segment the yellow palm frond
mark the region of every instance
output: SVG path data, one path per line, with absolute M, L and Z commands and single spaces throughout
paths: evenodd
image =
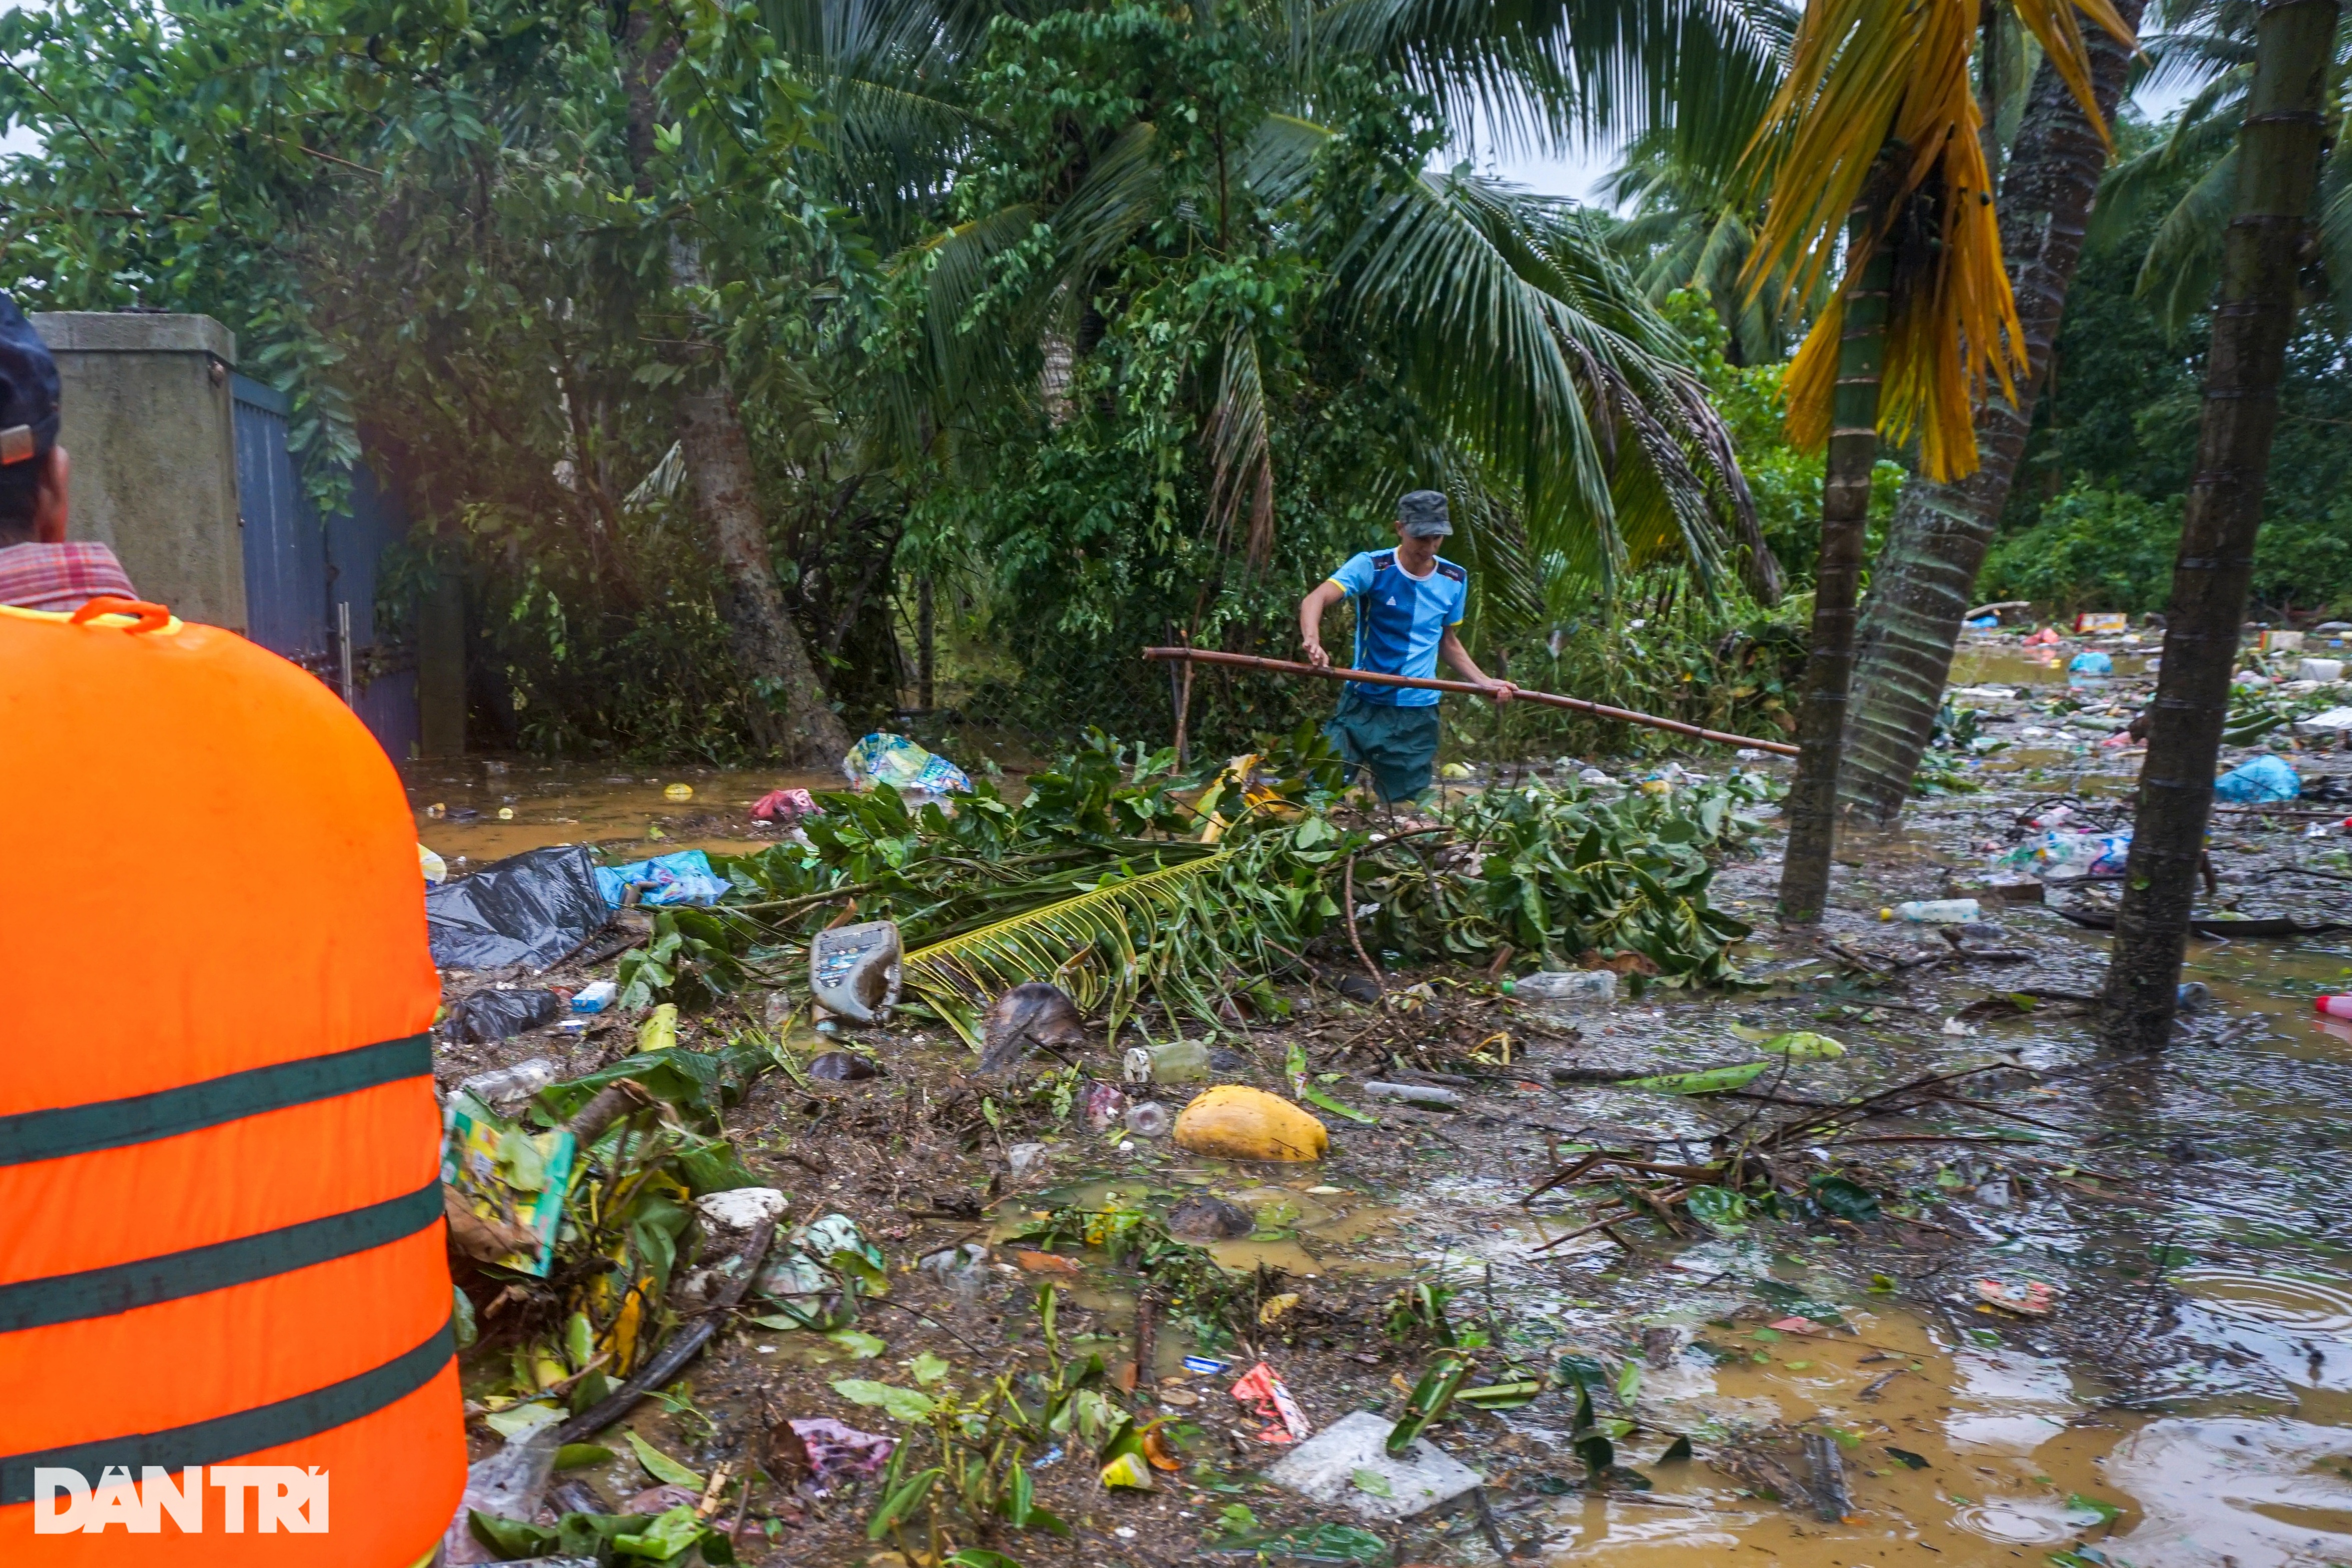
M 970 1046 L 980 1047 L 978 1020 L 994 996 L 1013 985 L 1035 981 L 1060 985 L 1085 1014 L 1108 1005 L 1112 1036 L 1142 984 L 1161 975 L 1176 948 L 1213 939 L 1187 896 L 1194 888 L 1229 866 L 1234 852 L 1225 851 L 1132 877 L 1101 882 L 1090 890 L 916 950 L 904 960 L 901 983 L 933 1008 Z
M 1943 480 L 1974 469 L 1973 407 L 1996 381 L 2007 395 L 2024 365 L 2021 331 L 2005 269 L 1969 66 L 1979 12 L 1976 0 L 1810 0 L 1796 37 L 1790 70 L 1747 154 L 1750 188 L 1769 185 L 1766 218 L 1744 275 L 1750 300 L 1775 285 L 1785 301 L 1804 298 L 1823 283 L 1845 237 L 1844 274 L 1849 285 L 1879 246 L 1898 247 L 1878 405 L 1878 430 L 1894 443 L 1919 434 L 1923 468 Z M 2133 37 L 2107 0 L 2012 0 L 2017 11 L 2104 137 L 2106 130 L 2092 95 L 2087 52 L 2074 7 L 2121 41 Z M 1822 310 L 1789 371 L 1789 430 L 1807 447 L 1827 439 L 1844 320 L 1843 291 Z

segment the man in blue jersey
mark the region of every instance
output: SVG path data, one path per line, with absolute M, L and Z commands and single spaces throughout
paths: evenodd
M 1433 677 L 1440 653 L 1453 668 L 1499 703 L 1517 693 L 1514 684 L 1487 679 L 1456 635 L 1466 598 L 1467 572 L 1437 555 L 1438 541 L 1452 534 L 1445 499 L 1440 491 L 1418 490 L 1403 495 L 1398 504 L 1396 549 L 1358 553 L 1301 601 L 1298 615 L 1302 644 L 1309 662 L 1327 669 L 1332 663 L 1318 637 L 1326 609 L 1344 597 L 1353 598 L 1356 615 L 1355 668 L 1425 679 Z M 1439 740 L 1438 691 L 1351 681 L 1345 685 L 1338 712 L 1327 730 L 1351 765 L 1370 769 L 1376 791 L 1385 802 L 1407 802 L 1429 788 Z

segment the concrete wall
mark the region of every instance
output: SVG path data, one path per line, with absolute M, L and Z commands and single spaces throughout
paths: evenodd
M 60 439 L 71 458 L 71 535 L 110 543 L 142 596 L 168 605 L 184 618 L 245 631 L 247 622 L 229 373 L 236 361 L 234 335 L 209 316 L 50 311 L 30 317 L 58 364 L 64 394 Z

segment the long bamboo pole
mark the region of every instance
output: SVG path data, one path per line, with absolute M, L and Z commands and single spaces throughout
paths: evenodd
M 1336 667 L 1320 668 L 1305 663 L 1186 647 L 1149 647 L 1142 651 L 1146 660 L 1178 660 L 1258 669 L 1272 673 L 1485 696 L 1485 689 L 1466 682 L 1409 677 Z M 1512 700 L 1565 709 L 1671 732 L 1702 741 L 1759 750 L 1780 755 L 1797 756 L 1800 748 L 1790 743 L 1713 731 L 1679 721 L 1564 696 L 1522 689 Z

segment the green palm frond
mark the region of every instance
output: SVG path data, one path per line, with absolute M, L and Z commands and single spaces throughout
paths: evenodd
M 1221 852 L 1117 880 L 1105 879 L 1089 890 L 926 946 L 904 959 L 902 982 L 975 1048 L 980 1047 L 979 1019 L 995 995 L 1015 984 L 1038 981 L 1059 985 L 1087 1014 L 1106 1010 L 1108 1033 L 1114 1037 L 1146 984 L 1198 999 L 1202 980 L 1221 969 L 1217 919 L 1195 895 L 1234 864 L 1235 852 Z

